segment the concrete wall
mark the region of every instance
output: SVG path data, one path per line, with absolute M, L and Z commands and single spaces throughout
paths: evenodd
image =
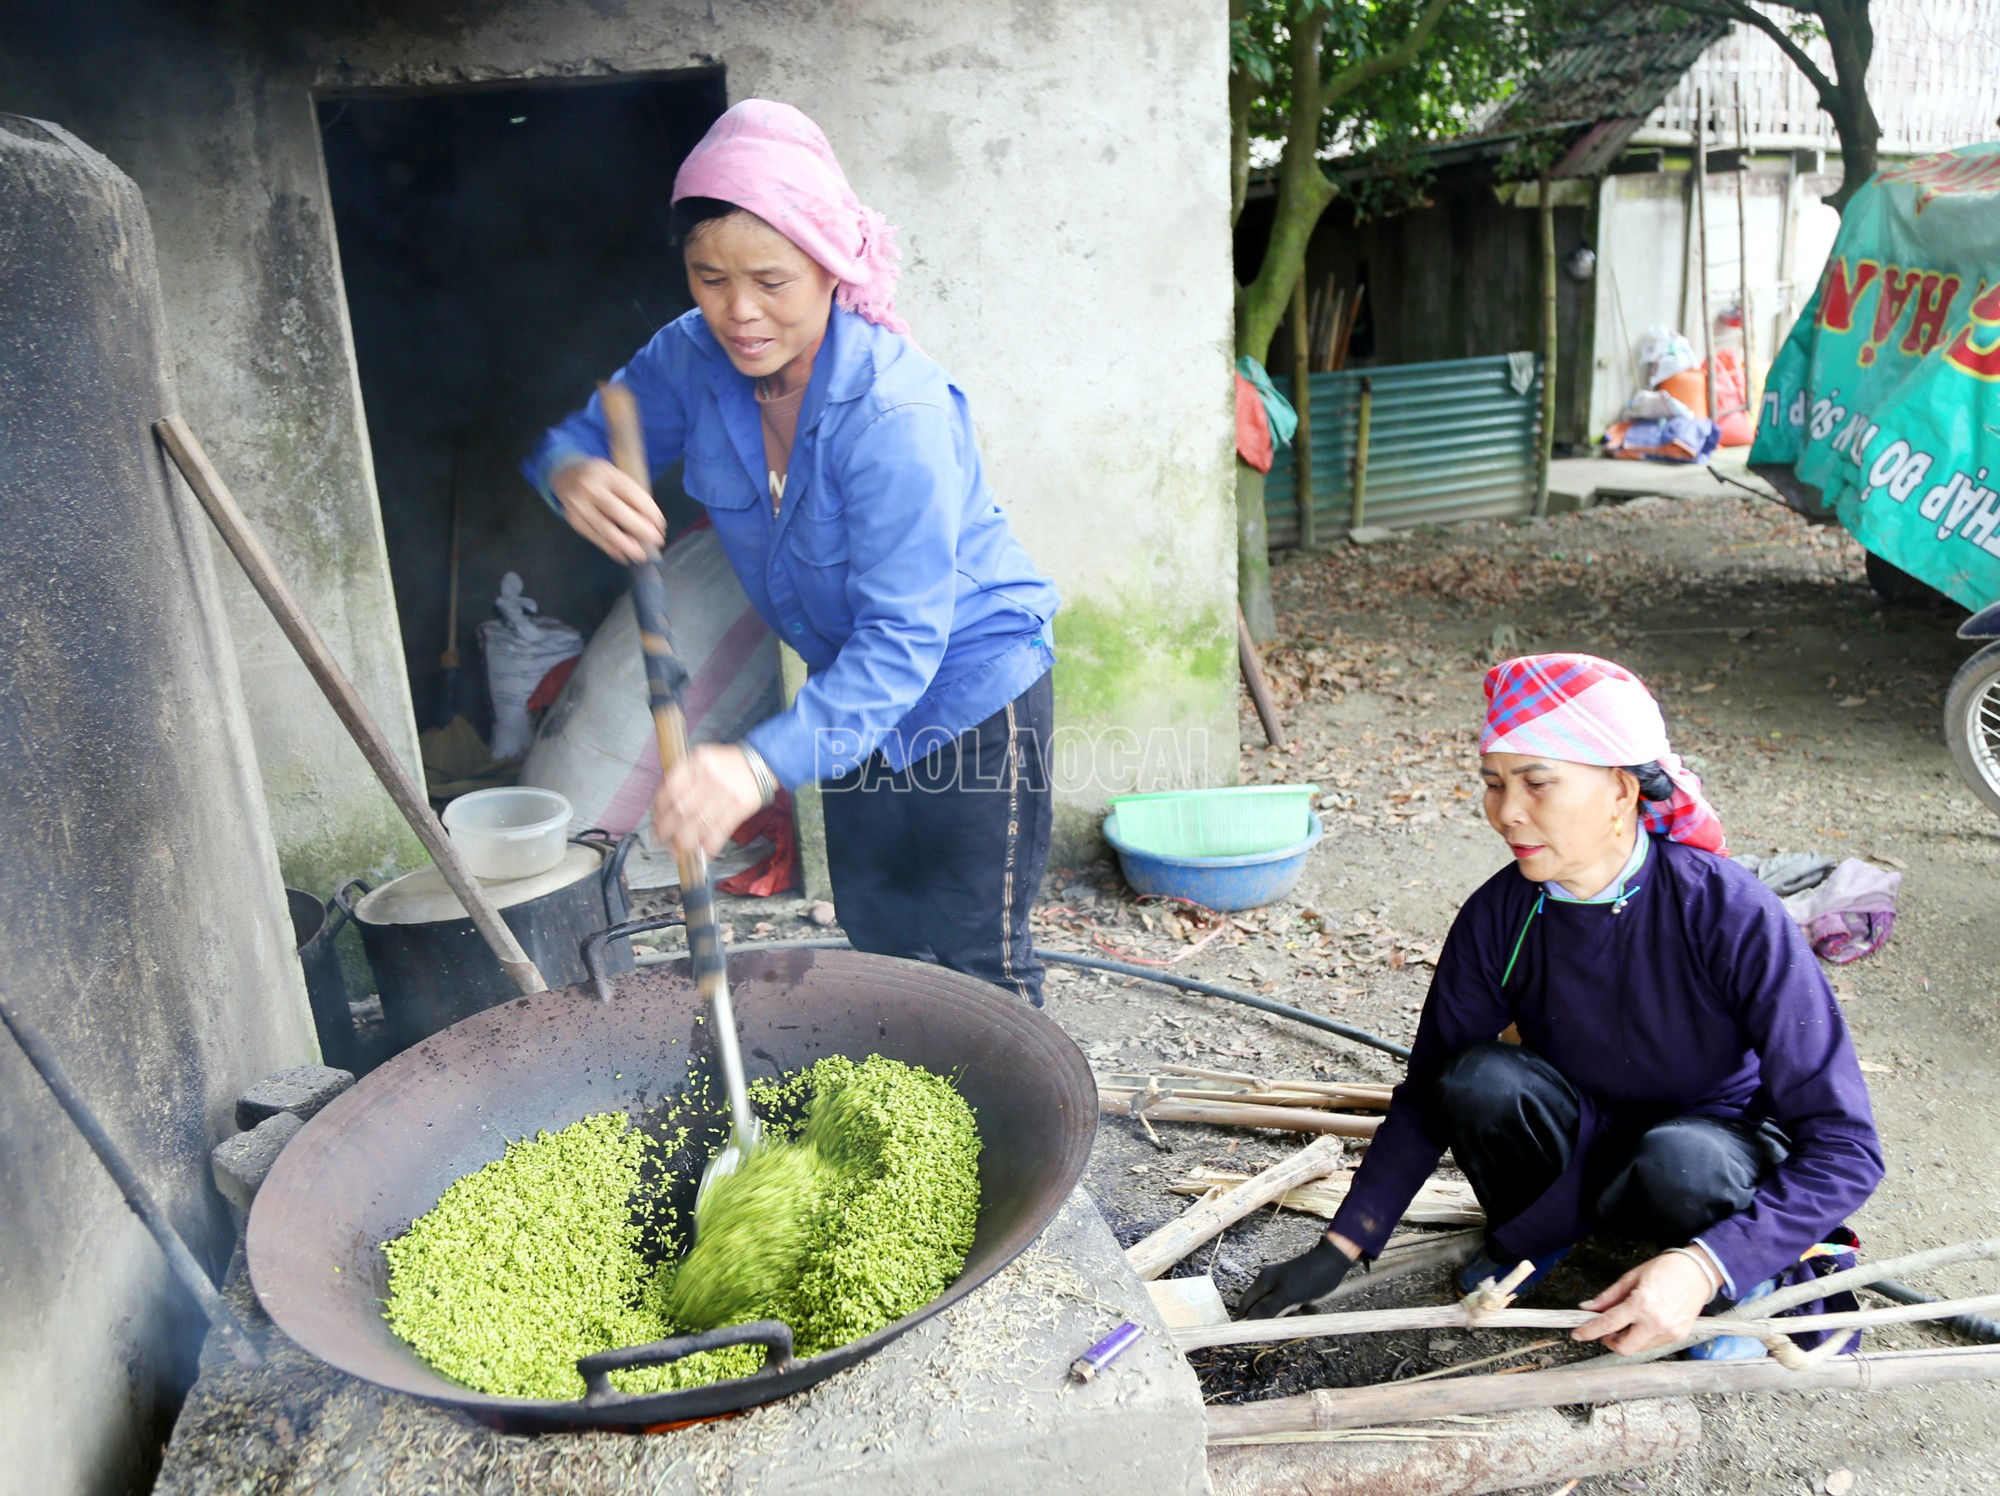
M 9 1001 L 43 1032 L 93 1109 L 212 1269 L 227 1261 L 231 1223 L 208 1178 L 208 1149 L 229 1130 L 234 1096 L 263 1073 L 317 1057 L 203 514 L 169 478 L 149 428 L 173 400 L 151 236 L 137 189 L 105 160 L 61 131 L 0 114 L 0 511 L 0 591 L 7 599 L 6 663 L 0 685 L 0 961 Z M 0 1492 L 52 1496 L 143 1489 L 192 1370 L 203 1327 L 152 1241 L 11 1040 L 0 1037 Z
M 26 4 L 0 40 L 0 107 L 59 122 L 92 142 L 138 182 L 153 220 L 182 409 L 318 626 L 409 763 L 417 754 L 381 526 L 325 198 L 315 121 L 299 54 L 278 39 L 208 28 L 140 0 L 95 0 L 81 5 Z M 324 895 L 341 874 L 402 867 L 422 854 L 260 602 L 217 542 L 215 553 L 286 880 Z
M 410 715 L 311 108 L 313 91 L 598 76 L 722 65 L 731 100 L 759 94 L 793 101 L 822 123 L 862 196 L 904 229 L 903 305 L 920 341 L 969 391 L 997 495 L 1066 598 L 1057 628 L 1059 717 L 1092 738 L 1116 728 L 1132 738 L 1067 758 L 1100 771 L 1065 787 L 1059 855 L 1083 846 L 1104 794 L 1139 780 L 1229 782 L 1236 767 L 1224 13 L 1201 0 L 1143 6 L 1029 0 L 954 9 L 903 1 L 612 4 L 535 0 L 285 7 L 283 36 L 258 33 L 246 7 L 199 31 L 169 33 L 113 0 L 85 0 L 22 32 L 0 64 L 0 101 L 79 124 L 137 177 L 153 207 L 188 412 L 376 708 L 408 742 Z M 309 886 L 405 855 L 406 844 L 241 589 L 230 586 L 248 689 L 286 869 Z

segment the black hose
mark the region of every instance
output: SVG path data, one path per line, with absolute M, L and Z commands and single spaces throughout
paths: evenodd
M 1407 1047 L 1330 1018 L 1255 994 L 1124 962 L 1036 947 L 1033 954 L 1045 961 L 1084 969 L 1104 971 L 1144 979 L 1175 988 L 1228 1000 L 1293 1021 L 1406 1060 L 1411 1052 Z M 732 951 L 790 949 L 846 949 L 852 946 L 843 938 L 732 943 L 728 948 Z
M 1407 1060 L 1411 1053 L 1409 1048 L 1347 1024 L 1249 992 L 1168 974 L 1154 969 L 1099 957 L 1065 953 L 1037 947 L 1034 952 L 1042 960 L 1086 969 L 1106 971 L 1149 980 L 1175 988 L 1220 998 L 1273 1014 Z
M 1938 1321 L 1963 1337 L 1981 1343 L 2000 1344 L 2000 1323 L 1986 1316 L 1968 1313 Z M 1880 1279 L 1868 1286 L 1871 1290 L 1900 1303 L 1913 1305 L 1940 1302 L 1936 1296 L 1924 1293 L 1894 1279 Z

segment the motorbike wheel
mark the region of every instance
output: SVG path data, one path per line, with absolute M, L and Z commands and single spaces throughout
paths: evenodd
M 2000 643 L 1990 644 L 1965 661 L 1953 678 L 1947 694 L 1944 716 L 1945 736 L 1955 762 L 1963 778 L 1990 810 L 2000 813 Z

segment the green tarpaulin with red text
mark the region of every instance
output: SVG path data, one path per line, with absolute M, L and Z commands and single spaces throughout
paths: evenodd
M 1834 513 L 1867 549 L 1974 610 L 2000 599 L 2000 143 L 1928 156 L 1878 173 L 1851 201 L 1819 286 L 1769 372 L 1751 464 L 1805 513 Z

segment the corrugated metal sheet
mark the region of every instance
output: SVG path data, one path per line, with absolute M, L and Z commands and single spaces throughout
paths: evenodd
M 1524 393 L 1513 388 L 1511 356 L 1502 356 L 1312 374 L 1312 399 L 1311 449 L 1316 537 L 1323 542 L 1344 536 L 1349 528 L 1362 377 L 1370 378 L 1373 395 L 1363 523 L 1393 527 L 1527 515 L 1533 504 L 1539 428 L 1541 360 L 1531 355 L 1535 374 Z M 1271 547 L 1296 546 L 1299 532 L 1293 452 L 1288 448 L 1279 451 L 1266 483 L 1266 512 Z

